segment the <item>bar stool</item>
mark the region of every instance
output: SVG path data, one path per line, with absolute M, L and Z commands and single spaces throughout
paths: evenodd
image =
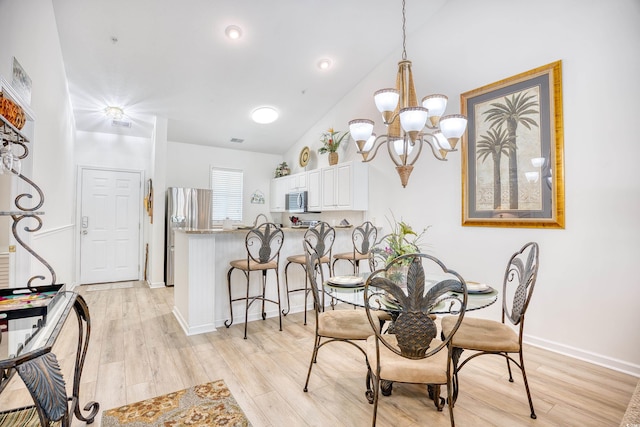
M 306 254 L 300 254 L 287 257 L 287 263 L 284 269 L 287 304 L 287 309 L 282 311 L 282 314 L 286 316 L 290 310 L 290 301 L 289 294 L 293 292 L 305 291 L 304 305 L 305 309 L 304 320 L 304 325 L 307 325 L 307 308 L 308 294 L 310 290 L 306 268 Z M 335 229 L 325 222 L 319 222 L 316 226 L 308 229 L 305 233 L 302 242 L 306 241 L 320 257 L 319 262 L 321 268 L 325 263 L 328 267 L 330 277 L 332 272 L 331 266 L 332 248 L 335 238 Z M 303 267 L 305 271 L 305 283 L 304 288 L 289 289 L 288 282 L 288 269 L 291 264 L 297 264 Z
M 335 272 L 335 263 L 339 260 L 345 260 L 352 263 L 354 274 L 359 273 L 359 264 L 361 260 L 368 260 L 370 250 L 375 245 L 377 238 L 377 229 L 370 221 L 366 221 L 362 225 L 355 227 L 352 233 L 353 252 L 350 252 L 334 254 L 333 257 L 332 271 Z
M 228 329 L 233 323 L 233 302 L 245 300 L 245 315 L 244 338 L 247 339 L 247 331 L 248 311 L 251 304 L 258 300 L 262 302 L 262 319 L 266 320 L 265 302 L 273 303 L 278 305 L 279 325 L 279 330 L 282 331 L 282 322 L 279 281 L 279 258 L 285 234 L 273 223 L 266 222 L 259 225 L 249 231 L 245 238 L 245 244 L 247 255 L 245 259 L 234 260 L 229 263 L 231 267 L 228 271 L 227 275 L 230 309 L 230 319 L 223 322 Z M 232 298 L 231 287 L 231 273 L 237 269 L 242 271 L 246 278 L 246 296 Z M 277 300 L 269 299 L 265 296 L 267 274 L 268 270 L 274 270 L 277 284 Z M 262 293 L 257 295 L 250 295 L 250 275 L 251 271 L 260 271 L 262 275 Z

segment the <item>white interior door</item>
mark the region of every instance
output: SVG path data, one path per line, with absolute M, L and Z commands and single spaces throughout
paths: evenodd
M 86 169 L 82 170 L 80 232 L 80 284 L 137 280 L 139 276 L 139 257 L 141 221 L 140 216 L 142 203 L 141 194 L 141 175 L 137 172 Z

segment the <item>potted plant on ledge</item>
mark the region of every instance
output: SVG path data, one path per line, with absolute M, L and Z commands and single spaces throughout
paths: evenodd
M 334 165 L 338 163 L 338 155 L 337 150 L 344 138 L 349 136 L 350 133 L 348 131 L 341 134 L 340 132 L 336 131 L 332 128 L 330 128 L 322 134 L 320 139 L 323 145 L 318 151 L 321 154 L 329 153 L 329 165 Z

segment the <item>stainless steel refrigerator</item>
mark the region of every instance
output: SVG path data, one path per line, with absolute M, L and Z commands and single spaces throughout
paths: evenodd
M 175 240 L 174 231 L 176 228 L 211 229 L 212 191 L 208 189 L 182 188 L 171 187 L 167 189 L 166 235 L 165 237 L 166 245 L 165 258 L 166 262 L 165 271 L 165 286 L 174 286 L 174 244 Z

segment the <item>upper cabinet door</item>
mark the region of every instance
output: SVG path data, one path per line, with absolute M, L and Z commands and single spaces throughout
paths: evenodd
M 322 193 L 321 192 L 322 187 L 321 182 L 321 173 L 320 169 L 316 169 L 308 172 L 307 177 L 308 205 L 308 209 L 311 211 L 319 211 L 322 209 L 321 202 Z

